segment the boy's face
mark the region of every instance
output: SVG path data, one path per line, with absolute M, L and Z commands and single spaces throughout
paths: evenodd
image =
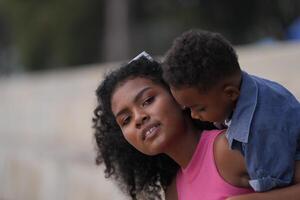
M 233 110 L 237 99 L 239 95 L 239 91 L 235 88 L 230 86 L 228 87 L 216 86 L 211 89 L 204 91 L 198 88 L 194 87 L 183 87 L 176 89 L 171 87 L 171 91 L 173 95 L 182 108 L 190 109 L 192 118 L 202 120 L 200 121 L 218 122 L 222 122 L 229 117 Z

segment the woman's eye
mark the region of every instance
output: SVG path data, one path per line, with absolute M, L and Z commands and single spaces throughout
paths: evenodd
M 131 120 L 130 116 L 126 116 L 128 117 L 124 117 L 122 120 L 121 125 L 124 126 L 130 123 L 130 118 Z
M 152 97 L 146 98 L 146 99 L 142 104 L 143 107 L 148 105 L 152 103 L 154 101 L 155 97 L 153 95 Z

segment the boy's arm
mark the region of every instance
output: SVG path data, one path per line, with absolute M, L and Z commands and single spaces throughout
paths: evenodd
M 300 161 L 296 161 L 295 171 L 294 180 L 294 185 L 288 186 L 283 188 L 275 189 L 268 191 L 269 192 L 254 193 L 243 195 L 235 196 L 227 198 L 226 200 L 280 200 L 284 199 L 293 200 L 300 200 Z

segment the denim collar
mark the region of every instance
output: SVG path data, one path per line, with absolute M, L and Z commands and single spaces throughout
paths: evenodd
M 232 147 L 232 145 L 233 139 L 247 144 L 252 120 L 256 108 L 257 102 L 258 93 L 258 89 L 257 85 L 255 81 L 250 75 L 243 71 L 242 74 L 242 82 L 240 90 L 240 95 L 236 106 L 232 116 L 230 125 L 228 128 L 227 132 L 227 136 L 229 143 L 230 147 Z

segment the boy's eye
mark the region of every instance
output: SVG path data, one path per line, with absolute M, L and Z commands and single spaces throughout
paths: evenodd
M 149 105 L 154 101 L 155 97 L 153 95 L 152 97 L 146 98 L 144 102 L 142 104 L 143 107 Z
M 190 108 L 185 106 L 182 106 L 181 109 L 184 110 L 190 110 Z
M 205 111 L 205 107 L 199 107 L 201 108 L 196 108 L 197 113 L 198 112 L 202 112 Z

